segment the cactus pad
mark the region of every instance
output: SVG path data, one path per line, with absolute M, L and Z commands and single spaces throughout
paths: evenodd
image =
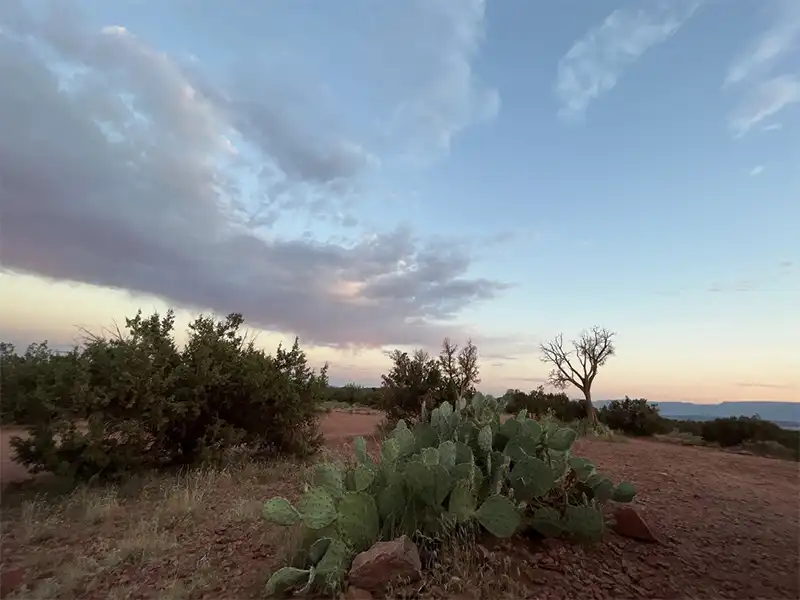
M 516 461 L 509 477 L 515 493 L 515 499 L 526 502 L 543 496 L 551 490 L 555 482 L 553 473 L 549 465 L 537 458 L 528 458 L 521 461 Z
M 461 481 L 456 484 L 451 493 L 448 506 L 449 512 L 453 514 L 459 522 L 466 522 L 474 516 L 476 505 L 475 497 L 468 481 Z
M 603 516 L 600 510 L 591 506 L 567 506 L 565 517 L 566 523 L 566 529 L 571 535 L 580 540 L 589 541 L 601 541 L 605 526 Z
M 438 448 L 439 458 L 439 464 L 449 470 L 455 467 L 457 458 L 457 450 L 456 443 L 450 440 L 448 440 L 441 443 Z
M 313 487 L 300 497 L 297 508 L 301 515 L 304 523 L 309 529 L 318 530 L 328 526 L 336 520 L 337 514 L 334 498 L 323 487 Z
M 338 508 L 337 524 L 342 536 L 356 552 L 360 552 L 371 546 L 377 538 L 380 526 L 378 511 L 373 498 L 369 494 L 362 492 L 347 492 L 339 503 Z
M 489 496 L 475 513 L 476 517 L 481 525 L 491 534 L 500 538 L 504 538 L 511 537 L 517 530 L 521 521 L 521 517 L 519 512 L 513 502 L 504 496 L 498 494 Z
M 354 491 L 362 492 L 366 490 L 371 486 L 375 479 L 378 471 L 373 467 L 366 464 L 357 464 L 353 471 L 353 477 Z
M 546 537 L 558 537 L 563 533 L 564 527 L 559 512 L 552 507 L 546 506 L 537 509 L 534 513 L 529 523 L 532 528 L 541 534 Z
M 265 594 L 267 597 L 281 595 L 293 588 L 297 587 L 308 580 L 310 576 L 310 571 L 305 569 L 299 569 L 291 567 L 284 567 L 275 572 L 269 579 L 265 588 Z
M 287 526 L 295 525 L 302 519 L 301 515 L 289 501 L 281 497 L 276 497 L 266 501 L 263 506 L 262 513 L 264 518 L 269 522 L 280 525 Z
M 614 490 L 612 497 L 613 501 L 624 503 L 631 502 L 634 498 L 636 494 L 636 490 L 632 484 L 626 481 L 623 481 L 618 484 Z
M 344 483 L 344 475 L 342 471 L 336 464 L 330 463 L 319 463 L 314 469 L 312 480 L 313 484 L 326 490 L 336 499 L 341 498 L 345 492 Z
M 558 428 L 547 436 L 547 446 L 552 450 L 562 452 L 569 450 L 577 438 L 577 432 L 569 428 L 563 427 Z

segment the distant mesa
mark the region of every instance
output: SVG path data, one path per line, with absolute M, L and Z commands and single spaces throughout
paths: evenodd
M 716 404 L 698 404 L 689 402 L 675 401 L 662 402 L 649 401 L 657 405 L 662 416 L 670 419 L 702 421 L 720 418 L 737 417 L 742 416 L 751 417 L 756 415 L 765 420 L 773 422 L 786 429 L 800 429 L 800 403 L 773 401 L 727 401 Z M 611 400 L 603 400 L 595 403 L 599 408 Z

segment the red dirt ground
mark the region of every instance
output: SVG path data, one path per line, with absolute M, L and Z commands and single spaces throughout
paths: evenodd
M 709 448 L 692 447 L 637 440 L 620 443 L 595 440 L 579 440 L 575 452 L 590 459 L 612 478 L 633 481 L 639 492 L 634 505 L 664 543 L 648 545 L 611 534 L 601 545 L 585 547 L 554 541 L 539 542 L 525 541 L 497 548 L 498 552 L 516 562 L 520 579 L 529 584 L 531 598 L 566 600 L 620 598 L 797 599 L 800 595 L 800 521 L 798 514 L 800 479 L 797 463 L 773 459 L 728 453 Z M 381 417 L 377 414 L 333 412 L 322 418 L 322 431 L 337 448 L 356 435 L 371 436 Z M 7 432 L 3 432 L 2 482 L 25 475 L 8 459 Z

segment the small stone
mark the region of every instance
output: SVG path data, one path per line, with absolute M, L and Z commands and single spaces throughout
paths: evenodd
M 20 568 L 13 568 L 0 572 L 0 598 L 5 598 L 11 594 L 22 585 L 25 575 L 24 569 Z
M 352 586 L 372 592 L 382 591 L 386 585 L 399 579 L 418 579 L 421 571 L 421 563 L 417 547 L 406 535 L 392 541 L 376 543 L 368 550 L 357 555 L 353 561 L 349 574 L 349 581 Z
M 629 538 L 647 542 L 661 542 L 650 529 L 639 514 L 633 507 L 627 506 L 622 506 L 615 510 L 614 514 L 615 522 L 613 529 L 618 535 Z

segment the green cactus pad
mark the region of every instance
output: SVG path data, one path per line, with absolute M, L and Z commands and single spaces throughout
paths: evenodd
M 448 506 L 449 512 L 453 514 L 459 522 L 466 522 L 474 516 L 476 507 L 476 500 L 474 494 L 468 481 L 461 481 L 456 484 L 451 493 Z
M 409 456 L 415 452 L 416 448 L 416 439 L 414 433 L 410 430 L 406 428 L 396 430 L 391 437 L 397 442 L 398 450 L 398 457 L 404 457 Z
M 358 461 L 362 463 L 366 463 L 370 460 L 367 451 L 367 445 L 365 439 L 360 436 L 353 439 L 353 446 L 354 452 Z
M 596 473 L 596 474 L 591 477 L 587 481 L 587 485 L 590 480 L 593 493 L 593 497 L 600 503 L 602 504 L 611 499 L 615 491 L 614 484 L 606 477 Z
M 318 487 L 313 487 L 300 497 L 297 508 L 302 516 L 303 521 L 308 528 L 316 530 L 322 529 L 335 521 L 337 517 L 337 513 L 334 498 L 324 488 Z
M 310 565 L 316 565 L 320 562 L 327 551 L 333 538 L 327 537 L 319 537 L 311 546 L 308 551 L 308 557 Z
M 275 572 L 269 579 L 265 588 L 265 594 L 267 597 L 281 595 L 293 588 L 297 587 L 301 584 L 307 582 L 310 576 L 310 571 L 291 567 L 284 567 Z
M 439 456 L 439 463 L 448 470 L 450 470 L 456 465 L 457 455 L 457 450 L 456 443 L 450 440 L 448 440 L 441 443 L 438 448 Z
M 577 438 L 577 432 L 569 428 L 562 427 L 549 434 L 547 438 L 547 445 L 551 450 L 564 452 L 570 449 Z
M 384 463 L 394 463 L 399 456 L 399 446 L 397 442 L 394 438 L 390 437 L 390 438 L 385 439 L 381 445 L 381 461 Z
M 475 514 L 478 521 L 489 533 L 499 538 L 505 538 L 513 536 L 520 524 L 521 520 L 520 514 L 513 502 L 504 496 L 500 495 L 492 495 L 487 498 Z
M 405 470 L 405 480 L 408 487 L 417 497 L 431 503 L 435 503 L 435 476 L 432 470 L 420 462 L 416 461 L 412 461 L 407 464 Z
M 378 504 L 379 514 L 381 518 L 385 519 L 393 514 L 396 516 L 401 514 L 406 507 L 407 497 L 405 486 L 402 482 L 395 482 L 382 489 L 378 495 Z
M 314 583 L 320 588 L 330 591 L 336 591 L 342 584 L 351 561 L 352 555 L 346 544 L 342 541 L 337 539 L 332 539 L 328 545 L 326 551 L 319 562 L 316 565 L 314 576 Z
M 353 476 L 354 490 L 359 492 L 367 490 L 372 485 L 375 480 L 377 473 L 375 468 L 365 464 L 357 464 L 353 471 Z
M 466 444 L 472 443 L 477 438 L 478 430 L 472 422 L 467 421 L 462 423 L 456 431 L 455 436 L 456 440 Z
M 636 494 L 635 488 L 631 483 L 624 481 L 618 484 L 614 490 L 612 497 L 612 500 L 622 503 L 627 503 L 632 501 Z
M 589 477 L 595 473 L 595 466 L 589 461 L 580 457 L 571 457 L 568 462 L 569 466 L 575 473 L 578 480 L 582 482 L 586 481 Z
M 280 525 L 287 526 L 294 525 L 301 521 L 302 516 L 294 506 L 287 500 L 281 497 L 276 497 L 266 501 L 263 506 L 262 511 L 263 516 L 268 522 Z
M 537 446 L 536 441 L 529 437 L 522 435 L 517 435 L 508 442 L 502 452 L 513 461 L 517 461 L 535 457 L 537 452 Z
M 486 425 L 481 428 L 478 434 L 478 446 L 483 452 L 488 453 L 492 450 L 493 433 L 492 429 L 490 425 Z
M 473 464 L 469 462 L 466 462 L 457 464 L 451 471 L 451 474 L 455 480 L 464 480 L 468 481 L 471 479 L 473 470 Z
M 419 423 L 415 425 L 413 433 L 415 438 L 415 451 L 420 452 L 425 448 L 437 446 L 438 442 L 438 435 L 435 429 L 428 423 Z
M 568 471 L 568 458 L 565 454 L 552 451 L 549 454 L 552 472 L 556 481 L 560 480 Z
M 337 524 L 342 536 L 357 553 L 370 547 L 377 539 L 380 527 L 378 511 L 374 500 L 369 494 L 362 492 L 347 492 L 339 503 L 338 508 Z
M 437 448 L 425 448 L 421 454 L 421 459 L 423 464 L 429 467 L 432 467 L 439 464 L 440 460 L 439 453 Z
M 344 494 L 345 490 L 344 483 L 344 475 L 341 469 L 336 465 L 332 463 L 320 463 L 314 469 L 312 479 L 313 484 L 326 490 L 336 499 L 341 498 Z
M 563 534 L 564 528 L 559 512 L 551 507 L 547 506 L 536 509 L 528 524 L 535 530 L 546 537 L 557 537 Z
M 513 419 L 509 419 L 500 425 L 499 433 L 505 437 L 509 440 L 513 438 L 519 434 L 521 428 L 521 424 L 519 420 Z
M 455 442 L 456 454 L 456 464 L 468 463 L 472 464 L 474 459 L 472 449 L 468 445 L 463 442 L 457 441 L 459 442 Z
M 596 542 L 601 540 L 603 535 L 605 525 L 603 516 L 600 510 L 591 506 L 568 506 L 565 513 L 566 529 L 571 535 L 580 540 Z
M 455 481 L 445 467 L 441 465 L 435 465 L 432 469 L 434 476 L 433 504 L 436 506 L 440 506 L 445 500 L 452 489 Z
M 552 470 L 544 461 L 536 458 L 528 458 L 521 461 L 516 461 L 509 477 L 515 493 L 515 499 L 525 502 L 529 502 L 533 499 L 542 497 L 552 489 L 555 482 Z
M 541 441 L 543 433 L 541 425 L 535 419 L 526 419 L 521 423 L 520 434 L 525 437 L 530 439 L 537 444 Z

